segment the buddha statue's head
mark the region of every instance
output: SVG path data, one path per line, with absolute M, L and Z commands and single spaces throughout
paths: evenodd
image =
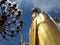
M 41 12 L 40 8 L 36 7 L 37 8 L 33 8 L 32 11 L 32 20 L 34 20 L 37 16 L 37 14 L 38 16 L 40 12 L 41 14 Z

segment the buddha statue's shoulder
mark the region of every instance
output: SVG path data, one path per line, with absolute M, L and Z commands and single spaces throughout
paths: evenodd
M 38 22 L 37 23 L 38 25 L 41 21 L 40 20 L 40 15 L 39 15 L 33 20 Z

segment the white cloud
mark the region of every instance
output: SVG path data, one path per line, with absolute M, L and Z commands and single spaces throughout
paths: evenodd
M 60 0 L 33 0 L 34 7 L 40 7 L 42 9 L 40 10 L 47 11 L 51 10 L 51 8 L 53 8 L 60 7 L 60 3 L 59 5 L 60 1 Z

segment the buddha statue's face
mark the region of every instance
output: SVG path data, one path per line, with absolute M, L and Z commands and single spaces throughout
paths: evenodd
M 35 13 L 35 11 L 32 15 L 32 20 L 33 20 L 37 17 L 38 13 Z

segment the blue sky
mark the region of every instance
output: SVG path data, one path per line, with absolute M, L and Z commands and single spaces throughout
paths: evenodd
M 19 6 L 19 8 L 23 10 L 23 14 L 22 15 L 20 19 L 19 17 L 19 21 L 21 18 L 25 23 L 23 26 L 22 30 L 17 37 L 13 38 L 9 41 L 4 41 L 6 40 L 0 41 L 0 45 L 19 45 L 20 37 L 21 33 L 23 36 L 23 40 L 24 42 L 28 42 L 28 36 L 29 28 L 31 24 L 32 21 L 31 16 L 31 12 L 32 8 L 37 7 L 38 7 L 43 11 L 48 12 L 54 19 L 55 16 L 59 17 L 57 18 L 60 19 L 60 0 L 14 0 L 12 1 L 16 1 Z

